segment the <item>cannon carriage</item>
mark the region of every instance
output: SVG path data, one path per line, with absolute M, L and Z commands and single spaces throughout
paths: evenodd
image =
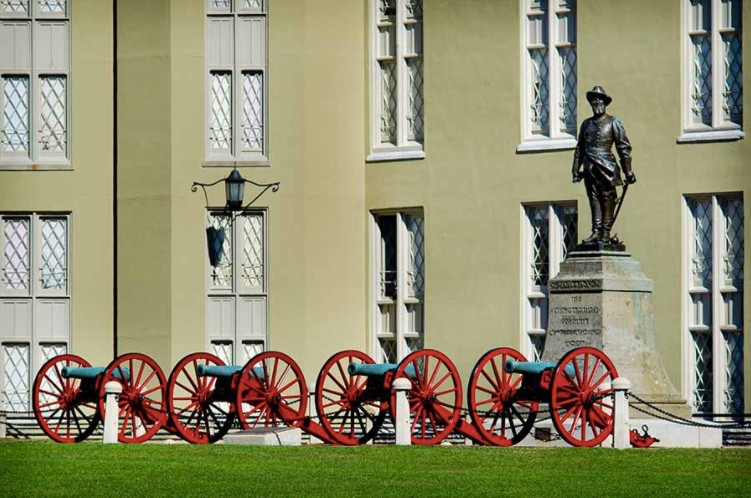
M 521 353 L 509 348 L 499 348 L 488 351 L 476 364 L 471 375 L 468 391 L 468 406 L 473 423 L 490 443 L 502 446 L 509 446 L 521 442 L 533 428 L 541 405 L 547 404 L 552 424 L 563 440 L 574 446 L 590 447 L 600 444 L 613 432 L 614 407 L 611 397 L 613 391 L 611 383 L 619 374 L 611 361 L 602 351 L 589 347 L 581 347 L 569 351 L 557 362 L 528 362 Z
M 541 405 L 549 410 L 551 422 L 563 440 L 574 446 L 594 446 L 603 442 L 613 431 L 612 382 L 618 375 L 610 359 L 599 350 L 587 347 L 571 350 L 558 362 L 528 362 L 521 353 L 509 348 L 490 349 L 474 365 L 467 388 L 466 412 L 463 408 L 462 382 L 454 363 L 441 352 L 427 348 L 411 353 L 399 363 L 376 363 L 366 354 L 352 349 L 336 353 L 325 362 L 318 375 L 314 394 L 317 416 L 308 415 L 309 394 L 304 376 L 296 362 L 284 353 L 271 351 L 257 354 L 243 366 L 226 365 L 216 356 L 205 352 L 189 354 L 179 361 L 167 379 L 157 364 L 147 356 L 133 352 L 117 358 L 106 367 L 93 367 L 81 357 L 65 354 L 44 363 L 34 382 L 34 412 L 41 428 L 53 440 L 66 443 L 82 441 L 92 434 L 104 416 L 105 383 L 117 380 L 124 389 L 118 399 L 118 440 L 129 443 L 144 442 L 163 429 L 193 444 L 214 443 L 223 437 L 236 423 L 243 428 L 294 426 L 329 444 L 360 445 L 374 439 L 389 418 L 396 421 L 395 379 L 406 378 L 412 383 L 407 393 L 412 444 L 420 445 L 438 444 L 454 432 L 482 445 L 510 446 L 521 442 L 534 427 Z
M 118 401 L 118 440 L 125 443 L 139 443 L 149 439 L 164 426 L 167 416 L 165 408 L 166 392 L 166 379 L 161 369 L 153 359 L 140 353 L 128 353 L 117 358 L 104 367 L 93 367 L 83 358 L 68 353 L 51 359 L 44 364 L 37 375 L 33 387 L 33 407 L 36 419 L 44 433 L 53 440 L 63 443 L 82 442 L 95 431 L 104 417 L 105 399 L 105 385 L 111 381 L 118 381 L 123 389 Z

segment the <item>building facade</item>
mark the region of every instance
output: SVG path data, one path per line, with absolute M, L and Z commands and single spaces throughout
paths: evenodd
M 631 139 L 637 182 L 630 190 L 614 229 L 654 283 L 655 344 L 670 376 L 697 413 L 748 412 L 750 345 L 744 338 L 751 310 L 744 292 L 744 256 L 751 177 L 747 82 L 750 6 L 740 0 L 673 0 L 661 2 L 601 0 L 474 0 L 459 3 L 435 0 L 118 0 L 9 0 L 0 2 L 1 143 L 0 148 L 0 212 L 3 224 L 0 306 L 3 408 L 16 411 L 28 409 L 28 392 L 35 372 L 46 357 L 68 350 L 100 365 L 130 350 L 152 355 L 166 372 L 185 354 L 206 349 L 238 365 L 261 350 L 281 350 L 298 361 L 310 383 L 328 356 L 344 349 L 364 350 L 378 361 L 395 361 L 423 346 L 443 351 L 455 362 L 465 383 L 476 360 L 490 347 L 511 346 L 533 359 L 542 352 L 547 324 L 547 283 L 573 245 L 589 233 L 589 209 L 582 185 L 571 183 L 571 163 L 580 123 L 591 114 L 584 93 L 599 84 L 614 97 L 608 112 L 621 118 Z M 247 178 L 262 183 L 281 182 L 280 191 L 266 194 L 231 223 L 223 212 L 224 190 L 208 189 L 208 199 L 190 189 L 193 182 L 212 183 L 236 168 Z M 208 264 L 205 227 L 226 227 L 220 264 Z

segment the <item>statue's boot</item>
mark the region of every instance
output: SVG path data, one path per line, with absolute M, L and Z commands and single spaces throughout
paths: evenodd
M 583 244 L 589 244 L 597 242 L 600 238 L 600 234 L 601 232 L 598 227 L 593 226 L 593 230 L 590 236 L 582 241 Z
M 611 195 L 604 196 L 602 210 L 602 223 L 599 236 L 599 240 L 603 242 L 609 242 L 611 238 L 611 230 L 615 220 L 614 217 L 617 198 L 614 190 Z

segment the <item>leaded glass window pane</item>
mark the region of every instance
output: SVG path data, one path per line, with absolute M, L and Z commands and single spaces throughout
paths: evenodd
M 41 248 L 41 284 L 43 289 L 52 289 L 65 290 L 67 285 L 67 220 L 64 218 L 43 218 L 41 221 L 41 231 L 42 235 Z
M 549 101 L 548 62 L 547 49 L 536 49 L 529 51 L 531 62 L 531 93 L 530 116 L 533 131 L 538 132 L 547 133 L 549 128 Z
M 713 389 L 712 368 L 712 346 L 711 333 L 695 332 L 692 335 L 694 350 L 694 386 L 693 401 L 694 409 L 699 412 L 712 412 Z
M 693 78 L 691 98 L 692 98 L 692 105 L 691 109 L 694 122 L 708 125 L 712 125 L 712 57 L 711 40 L 709 35 L 696 35 L 691 37 L 693 56 Z
M 243 74 L 243 92 L 242 96 L 243 100 L 242 133 L 242 146 L 244 151 L 254 151 L 263 152 L 263 146 L 264 123 L 263 100 L 263 73 L 257 72 L 247 72 Z
M 529 361 L 541 361 L 545 343 L 545 335 L 530 335 L 530 340 L 532 344 L 533 350 L 533 358 Z
M 242 228 L 241 276 L 246 287 L 254 287 L 262 289 L 264 285 L 264 238 L 263 215 L 259 214 L 238 217 L 235 223 L 240 223 Z
M 411 59 L 407 61 L 407 65 L 409 76 L 409 103 L 407 119 L 408 121 L 408 139 L 416 141 L 422 141 L 424 137 L 423 98 L 423 63 L 422 59 Z
M 549 278 L 549 229 L 548 210 L 546 206 L 539 208 L 527 208 L 528 216 L 532 232 L 532 246 L 531 271 L 530 273 L 532 284 L 536 286 L 546 286 Z
M 0 12 L 7 13 L 19 13 L 28 14 L 28 0 L 2 0 L 0 3 Z
M 377 222 L 379 227 L 381 239 L 380 244 L 379 279 L 379 288 L 381 297 L 396 299 L 397 285 L 396 228 L 396 217 L 392 215 L 390 216 L 377 216 Z
M 225 234 L 224 240 L 222 246 L 222 252 L 219 265 L 210 268 L 211 287 L 218 287 L 228 289 L 232 289 L 233 285 L 232 274 L 233 276 L 232 263 L 232 226 L 229 216 L 215 213 L 210 215 L 210 220 L 213 227 L 218 230 L 223 229 Z
M 66 0 L 38 0 L 39 7 L 40 13 L 57 13 L 64 14 L 66 10 Z
M 577 232 L 578 216 L 576 207 L 570 206 L 561 208 L 560 213 L 560 220 L 563 231 L 562 244 L 562 251 L 563 259 L 565 259 L 568 254 L 577 244 Z
M 57 356 L 62 355 L 67 353 L 67 344 L 63 343 L 57 344 L 41 344 L 42 361 L 43 363 Z
M 724 242 L 725 248 L 723 260 L 725 281 L 731 285 L 742 286 L 743 278 L 744 254 L 744 225 L 743 204 L 741 199 L 735 198 L 721 200 L 721 206 L 725 220 L 725 227 Z
M 255 356 L 263 352 L 264 352 L 264 345 L 263 341 L 243 341 L 242 348 L 243 346 L 243 364 L 248 362 Z
M 385 143 L 396 143 L 396 111 L 397 91 L 395 71 L 396 65 L 392 62 L 380 61 L 381 81 L 381 107 L 380 130 L 381 141 Z
M 31 221 L 27 218 L 11 218 L 9 217 L 4 219 L 4 250 L 3 287 L 7 290 L 29 290 L 30 282 L 30 235 L 29 230 Z
M 711 212 L 712 204 L 710 200 L 689 200 L 689 205 L 692 214 L 693 232 L 691 259 L 691 270 L 693 277 L 694 284 L 701 286 L 711 286 L 710 280 L 712 271 L 712 217 Z
M 560 113 L 561 131 L 569 133 L 576 133 L 577 116 L 576 112 L 577 106 L 577 61 L 576 56 L 577 52 L 575 47 L 560 48 L 559 50 L 561 65 L 561 90 Z
M 2 144 L 4 152 L 29 152 L 29 76 L 17 76 L 5 75 L 3 79 L 3 131 Z
M 232 76 L 230 72 L 213 72 L 211 75 L 211 113 L 210 138 L 212 150 L 231 152 L 232 142 Z
M 233 354 L 233 346 L 231 341 L 212 341 L 212 350 L 213 354 L 219 358 L 226 365 L 234 365 Z
M 405 215 L 405 221 L 409 237 L 408 270 L 407 282 L 410 296 L 417 296 L 422 295 L 424 288 L 424 224 L 422 218 Z
M 30 349 L 28 344 L 3 344 L 4 369 L 3 398 L 3 409 L 10 412 L 26 412 L 30 410 L 29 404 L 30 368 Z
M 725 119 L 733 122 L 742 126 L 742 118 L 743 104 L 742 91 L 743 87 L 742 66 L 741 34 L 739 33 L 728 33 L 722 35 L 724 67 L 724 85 L 722 98 L 724 115 Z
M 243 9 L 252 10 L 262 10 L 263 8 L 263 4 L 262 0 L 242 0 L 242 7 Z
M 66 105 L 67 99 L 66 76 L 41 76 L 41 117 L 40 142 L 42 151 L 65 153 L 67 141 L 67 122 Z
M 726 388 L 724 394 L 725 410 L 730 413 L 743 413 L 744 405 L 743 344 L 743 334 L 738 332 L 727 332 L 723 334 L 725 343 L 726 365 Z

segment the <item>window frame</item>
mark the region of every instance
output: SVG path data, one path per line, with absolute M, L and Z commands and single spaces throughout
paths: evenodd
M 725 305 L 724 297 L 728 294 L 739 293 L 741 298 L 741 315 L 743 315 L 743 302 L 746 298 L 742 281 L 728 284 L 723 276 L 722 263 L 726 254 L 725 242 L 726 222 L 721 203 L 724 200 L 740 200 L 742 207 L 745 202 L 742 192 L 717 192 L 715 193 L 689 194 L 682 196 L 683 227 L 682 248 L 682 272 L 683 276 L 682 293 L 682 333 L 684 374 L 682 383 L 684 394 L 695 413 L 701 413 L 694 404 L 694 391 L 696 387 L 695 354 L 693 334 L 698 333 L 708 334 L 712 345 L 712 366 L 711 370 L 712 386 L 711 413 L 727 413 L 724 398 L 728 384 L 726 376 L 727 359 L 725 333 L 740 333 L 745 343 L 746 332 L 743 328 L 745 317 L 741 317 L 741 328 L 724 322 L 733 318 L 727 315 L 733 311 Z M 693 278 L 692 259 L 695 232 L 694 218 L 691 208 L 691 201 L 710 201 L 712 251 L 711 256 L 711 272 L 708 285 L 704 282 L 698 286 Z M 695 308 L 693 300 L 693 295 L 706 295 L 712 310 L 707 314 L 703 307 Z M 696 315 L 700 312 L 712 321 L 709 325 L 697 323 Z M 746 382 L 744 371 L 744 388 Z
M 72 212 L 0 212 L 0 273 L 3 277 L 0 282 L 4 282 L 5 258 L 5 218 L 25 218 L 29 220 L 28 229 L 28 239 L 29 289 L 20 291 L 8 291 L 0 284 L 0 303 L 29 303 L 29 326 L 28 333 L 21 335 L 15 333 L 9 336 L 0 334 L 0 411 L 5 405 L 5 346 L 29 346 L 28 358 L 29 366 L 27 382 L 29 389 L 26 401 L 30 409 L 32 401 L 31 394 L 34 377 L 46 360 L 44 348 L 65 346 L 65 352 L 70 352 L 72 345 L 72 252 L 71 248 L 72 232 Z M 66 282 L 63 291 L 46 290 L 41 286 L 42 240 L 42 227 L 44 219 L 64 219 L 66 224 L 65 247 Z M 40 304 L 42 302 L 63 301 L 67 302 L 67 316 L 65 321 L 66 333 L 65 338 L 52 335 L 41 335 L 41 313 Z
M 18 171 L 37 170 L 72 170 L 73 143 L 72 118 L 72 0 L 66 0 L 63 13 L 41 12 L 38 0 L 29 0 L 30 9 L 23 13 L 10 13 L 0 11 L 0 24 L 11 23 L 23 23 L 29 25 L 29 45 L 28 50 L 29 66 L 25 69 L 0 70 L 0 84 L 4 81 L 4 76 L 25 76 L 29 77 L 28 92 L 28 115 L 29 145 L 27 154 L 5 153 L 0 149 L 0 170 Z M 64 153 L 45 153 L 41 150 L 40 139 L 43 103 L 42 90 L 42 77 L 65 77 L 65 138 Z M 48 69 L 39 69 L 36 47 L 40 25 L 55 22 L 65 24 L 66 30 L 64 54 L 67 66 Z M 0 136 L 4 121 L 4 88 L 0 87 Z
M 575 149 L 577 141 L 579 104 L 577 92 L 578 86 L 578 12 L 576 0 L 567 0 L 564 6 L 559 5 L 562 0 L 547 0 L 547 10 L 536 13 L 532 6 L 533 0 L 520 0 L 520 44 L 521 104 L 520 108 L 521 122 L 521 136 L 516 151 L 521 153 L 526 152 L 565 150 Z M 547 44 L 539 45 L 547 51 L 549 107 L 548 114 L 548 132 L 536 132 L 532 130 L 530 106 L 532 98 L 533 65 L 530 55 L 530 16 L 542 17 L 545 19 L 543 28 L 547 30 Z M 574 125 L 570 133 L 561 130 L 560 125 L 552 126 L 553 123 L 559 123 L 561 114 L 559 106 L 562 101 L 562 60 L 559 53 L 559 48 L 573 48 L 576 55 L 576 84 L 572 95 L 576 99 Z M 572 14 L 573 22 L 574 41 L 559 41 L 558 22 L 558 14 Z
M 371 306 L 370 349 L 376 362 L 384 362 L 386 354 L 381 345 L 380 339 L 394 339 L 396 360 L 400 361 L 411 352 L 407 340 L 414 340 L 418 346 L 414 349 L 421 349 L 425 347 L 425 314 L 426 292 L 425 279 L 426 242 L 425 238 L 426 220 L 423 208 L 407 208 L 403 209 L 375 210 L 369 213 L 371 239 L 370 258 L 370 300 Z M 381 278 L 382 240 L 378 217 L 395 216 L 395 223 L 396 295 L 392 298 L 384 297 L 380 291 Z M 406 217 L 419 218 L 422 222 L 422 255 L 423 259 L 422 274 L 422 290 L 411 295 L 404 290 L 408 288 L 409 259 L 411 246 L 409 237 L 410 233 L 405 221 Z M 394 333 L 380 333 L 382 314 L 380 306 L 393 306 L 394 320 Z M 421 305 L 420 311 L 415 313 L 414 319 L 419 321 L 419 330 L 410 330 L 410 317 L 406 307 L 411 305 Z
M 230 264 L 232 269 L 231 284 L 229 288 L 213 285 L 211 276 L 212 270 L 206 250 L 204 260 L 205 297 L 206 301 L 206 320 L 204 328 L 205 343 L 208 351 L 216 351 L 215 345 L 231 343 L 233 356 L 228 364 L 244 364 L 250 357 L 241 362 L 244 352 L 244 345 L 261 343 L 262 352 L 269 350 L 269 326 L 268 322 L 269 312 L 269 278 L 268 209 L 264 208 L 253 208 L 245 210 L 237 214 L 225 212 L 221 206 L 206 210 L 207 219 L 210 225 L 212 216 L 218 215 L 227 216 L 231 221 L 231 235 L 230 249 L 232 253 L 232 260 Z M 240 223 L 240 219 L 247 215 L 260 216 L 263 224 L 262 230 L 263 258 L 263 283 L 260 289 L 242 285 L 239 272 L 234 269 L 241 267 L 241 256 L 240 251 L 242 239 L 240 231 L 236 230 Z M 264 302 L 264 330 L 262 336 L 250 333 L 241 333 L 238 327 L 241 313 L 239 303 L 242 298 L 262 298 Z M 232 299 L 232 337 L 212 333 L 210 305 L 211 299 Z
M 230 6 L 228 11 L 212 8 L 212 0 L 204 0 L 204 147 L 202 167 L 215 167 L 270 166 L 269 89 L 269 20 L 270 0 L 261 0 L 261 9 L 236 7 L 242 0 L 227 0 Z M 242 151 L 240 145 L 242 140 L 243 84 L 243 74 L 259 72 L 263 74 L 261 103 L 263 115 L 262 120 L 262 151 Z M 229 152 L 212 152 L 211 141 L 212 99 L 212 75 L 216 72 L 227 72 L 231 74 L 231 146 Z M 238 27 L 243 19 L 262 18 L 264 27 L 263 46 L 263 65 L 241 64 L 239 60 L 238 48 L 241 36 Z M 232 20 L 232 64 L 210 64 L 210 20 L 224 17 Z
M 577 200 L 563 200 L 561 201 L 548 201 L 526 202 L 521 204 L 520 216 L 521 228 L 521 255 L 520 276 L 522 284 L 520 288 L 521 292 L 521 304 L 520 311 L 521 335 L 520 340 L 522 352 L 530 361 L 539 361 L 543 350 L 537 351 L 531 337 L 543 337 L 543 349 L 547 330 L 547 310 L 550 297 L 548 285 L 538 285 L 532 284 L 532 273 L 530 269 L 534 259 L 534 228 L 529 217 L 528 210 L 547 209 L 548 240 L 547 257 L 548 271 L 548 282 L 559 272 L 561 264 L 565 259 L 563 243 L 565 235 L 563 222 L 564 210 L 573 208 L 575 217 L 574 224 L 575 229 L 569 251 L 576 245 L 578 238 L 579 211 Z M 532 304 L 532 299 L 544 302 L 543 306 L 535 308 Z M 551 246 L 557 249 L 551 251 Z
M 709 35 L 711 42 L 712 63 L 711 68 L 712 94 L 712 110 L 711 125 L 693 123 L 691 117 L 692 112 L 693 60 L 692 35 L 696 33 L 692 28 L 692 11 L 691 0 L 681 0 L 681 62 L 682 66 L 681 87 L 681 133 L 677 139 L 677 143 L 690 143 L 710 141 L 733 141 L 745 138 L 742 124 L 743 115 L 739 124 L 723 118 L 722 101 L 723 78 L 725 73 L 723 56 L 717 54 L 723 54 L 722 33 L 735 31 L 742 40 L 743 35 L 742 16 L 742 2 L 740 6 L 741 24 L 738 28 L 724 28 L 720 27 L 721 19 L 721 8 L 722 0 L 707 0 L 710 5 L 710 24 Z M 743 56 L 741 47 L 741 68 Z M 741 93 L 741 103 L 744 97 Z
M 424 89 L 425 73 L 424 34 L 425 30 L 423 0 L 412 0 L 421 4 L 421 18 L 407 19 L 405 14 L 406 4 L 411 0 L 394 0 L 395 4 L 393 53 L 395 68 L 395 77 L 396 95 L 395 110 L 396 144 L 387 144 L 381 141 L 381 106 L 382 102 L 380 61 L 385 58 L 380 55 L 379 48 L 382 41 L 379 36 L 379 27 L 391 24 L 380 22 L 379 9 L 381 0 L 369 0 L 369 62 L 370 88 L 369 153 L 366 158 L 366 162 L 372 162 L 414 159 L 424 159 L 426 131 L 425 122 L 425 98 Z M 422 140 L 409 140 L 408 135 L 408 114 L 410 86 L 407 64 L 408 59 L 420 59 L 422 63 Z M 407 42 L 406 29 L 407 25 L 420 25 L 419 52 L 406 53 Z

